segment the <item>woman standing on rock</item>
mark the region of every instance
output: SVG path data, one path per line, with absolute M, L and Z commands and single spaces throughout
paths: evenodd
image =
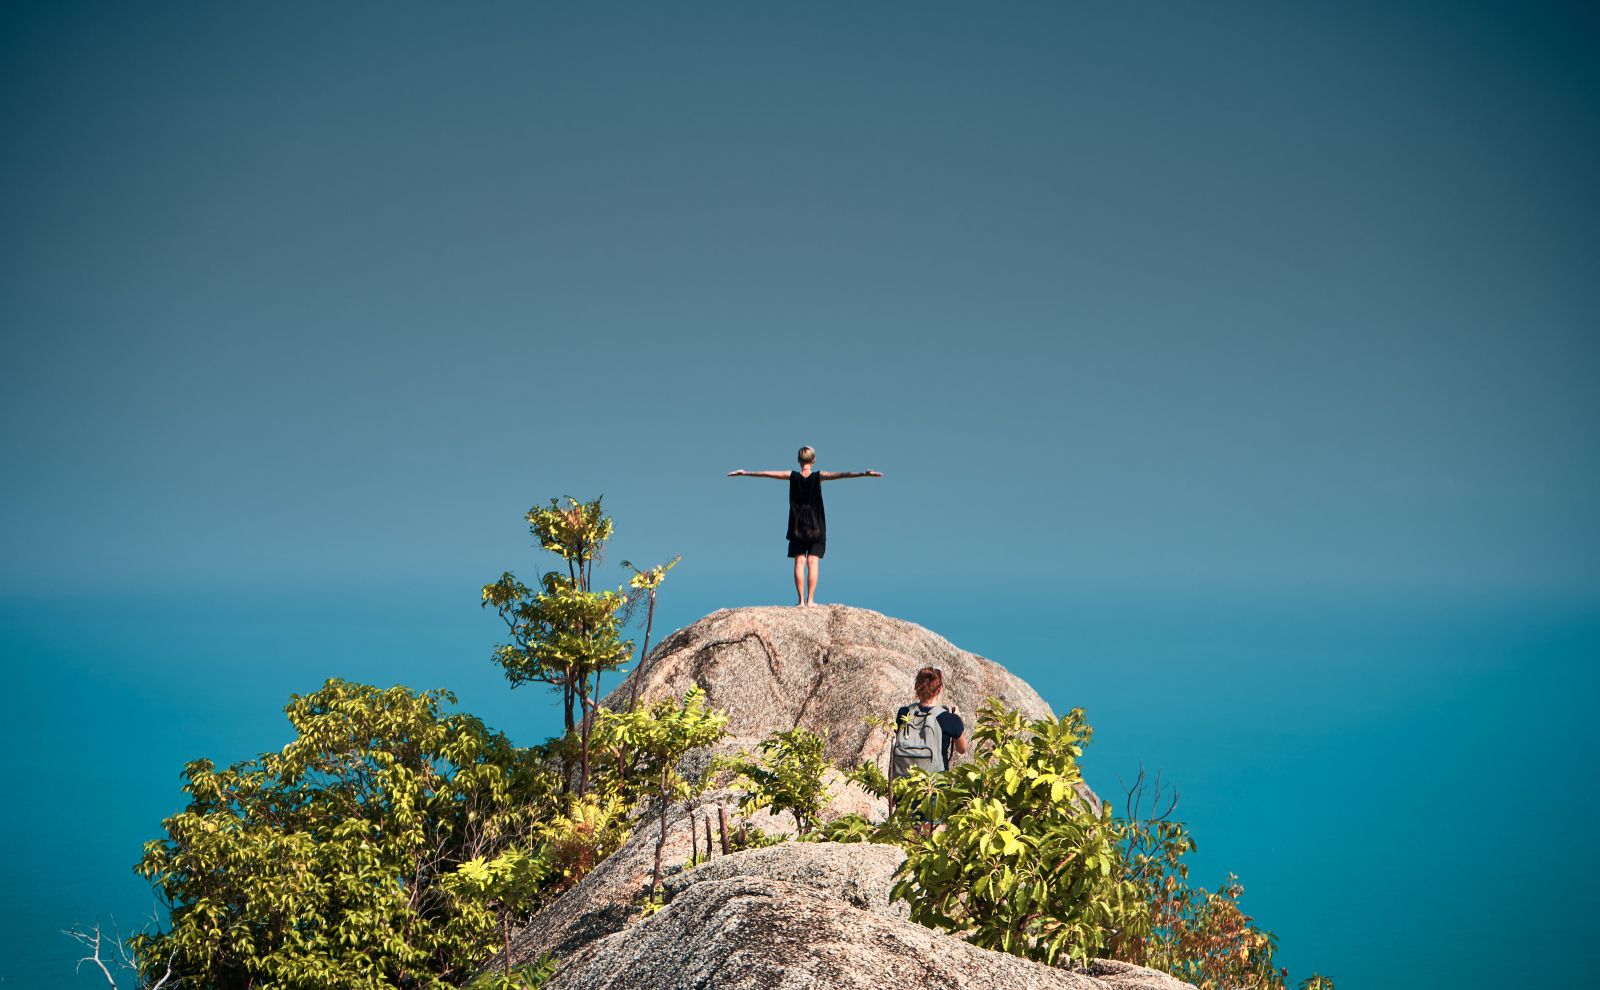
M 814 597 L 819 575 L 820 561 L 826 550 L 826 525 L 821 486 L 826 481 L 865 477 L 883 477 L 878 471 L 850 472 L 822 472 L 814 470 L 815 452 L 811 446 L 802 446 L 798 453 L 799 471 L 754 471 L 736 470 L 728 473 L 728 477 L 755 477 L 789 481 L 788 556 L 795 560 L 794 576 L 798 607 L 815 605 Z

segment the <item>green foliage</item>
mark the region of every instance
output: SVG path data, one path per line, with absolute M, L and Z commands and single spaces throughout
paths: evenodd
M 603 497 L 584 503 L 568 497 L 563 505 L 561 499 L 552 498 L 548 506 L 531 508 L 526 515 L 532 533 L 544 549 L 556 553 L 572 566 L 574 581 L 588 588 L 587 569 L 602 556 L 605 543 L 613 533 L 613 522 L 604 512 L 602 505 Z
M 738 852 L 750 849 L 763 848 L 778 845 L 785 841 L 785 836 L 770 834 L 745 822 L 730 832 L 730 852 Z
M 482 589 L 482 605 L 499 613 L 511 635 L 494 652 L 512 684 L 545 683 L 561 694 L 567 732 L 544 745 L 523 751 L 469 716 L 442 712 L 449 693 L 376 688 L 331 680 L 312 696 L 291 698 L 287 712 L 298 735 L 284 750 L 220 770 L 207 760 L 194 761 L 184 770 L 187 810 L 164 821 L 165 837 L 147 844 L 136 871 L 149 879 L 170 910 L 168 929 L 137 937 L 130 946 L 143 978 L 159 978 L 170 960 L 175 984 L 216 988 L 358 988 L 535 987 L 553 971 L 552 960 L 472 976 L 491 953 L 509 944 L 511 922 L 573 885 L 628 838 L 635 792 L 671 802 L 701 785 L 677 769 L 683 754 L 720 738 L 726 718 L 705 708 L 703 691 L 656 709 L 639 723 L 615 725 L 608 741 L 615 747 L 592 792 L 589 761 L 603 674 L 625 663 L 633 647 L 621 636 L 634 600 L 653 595 L 677 560 L 635 574 L 628 588 L 595 591 L 593 575 L 614 528 L 599 499 L 584 503 L 569 498 L 529 509 L 526 519 L 538 545 L 562 558 L 565 572 L 546 572 L 531 589 L 509 572 Z
M 618 668 L 631 657 L 633 643 L 622 639 L 625 612 L 631 597 L 622 590 L 594 591 L 591 573 L 614 529 L 611 519 L 604 513 L 601 498 L 583 504 L 569 497 L 565 503 L 553 498 L 549 506 L 530 508 L 527 517 L 532 532 L 542 547 L 559 555 L 567 564 L 567 575 L 552 571 L 544 574 L 536 592 L 508 572 L 481 590 L 481 607 L 494 607 L 512 634 L 509 642 L 497 645 L 492 655 L 514 687 L 529 682 L 544 683 L 562 694 L 564 723 L 568 736 L 577 731 L 578 792 L 588 791 L 591 723 L 600 695 L 601 675 Z
M 557 966 L 556 958 L 547 952 L 532 963 L 511 967 L 509 973 L 502 970 L 491 970 L 480 974 L 466 984 L 464 990 L 539 990 L 555 973 Z
M 494 654 L 513 686 L 536 681 L 558 688 L 582 684 L 597 672 L 613 669 L 631 656 L 632 642 L 621 641 L 622 621 L 619 613 L 628 597 L 619 591 L 589 592 L 556 572 L 545 573 L 541 590 L 532 594 L 509 573 L 484 589 L 484 604 L 509 605 L 515 614 L 516 634 L 511 642 L 496 647 Z
M 734 771 L 747 789 L 741 799 L 740 810 L 747 815 L 753 811 L 770 808 L 774 812 L 790 812 L 795 817 L 798 836 L 803 838 L 814 830 L 827 794 L 824 775 L 829 766 L 821 736 L 804 729 L 796 728 L 771 734 L 758 745 L 758 755 L 744 753 L 742 757 L 724 761 L 723 766 Z
M 828 842 L 871 842 L 889 844 L 901 844 L 906 837 L 906 831 L 886 823 L 875 823 L 862 814 L 851 812 L 823 824 L 816 833 L 816 839 Z
M 634 712 L 624 712 L 602 709 L 597 718 L 594 735 L 597 746 L 633 754 L 634 773 L 654 784 L 651 796 L 664 803 L 687 797 L 702 781 L 683 777 L 679 771 L 679 763 L 689 752 L 712 745 L 725 735 L 727 715 L 709 708 L 705 691 L 696 685 L 692 685 L 682 698 L 664 700 Z
M 882 768 L 876 763 L 863 762 L 853 769 L 845 773 L 846 779 L 855 783 L 872 796 L 885 799 L 890 796 L 890 783 Z
M 595 724 L 595 739 L 599 748 L 619 754 L 631 754 L 635 775 L 650 784 L 649 796 L 654 800 L 658 814 L 659 828 L 651 890 L 653 894 L 659 887 L 662 851 L 666 840 L 671 803 L 687 799 L 704 787 L 706 780 L 704 773 L 685 778 L 679 766 L 689 752 L 712 745 L 724 736 L 728 716 L 707 707 L 705 691 L 693 684 L 680 701 L 664 700 L 645 708 L 623 712 L 601 709 Z
M 592 869 L 621 846 L 631 834 L 628 804 L 619 794 L 609 794 L 604 797 L 589 794 L 569 800 L 566 812 L 538 825 L 535 835 L 556 879 L 554 890 L 560 892 L 574 886 Z
M 443 714 L 440 703 L 455 700 L 446 691 L 415 693 L 330 680 L 314 694 L 292 697 L 286 711 L 297 737 L 282 750 L 219 771 L 208 759 L 189 763 L 183 775 L 189 807 L 164 821 L 165 837 L 148 843 L 135 871 L 149 880 L 171 910 L 169 930 L 135 937 L 131 945 L 144 977 L 160 975 L 168 963 L 186 984 L 225 990 L 236 987 L 329 988 L 444 987 L 465 977 L 494 947 L 501 900 L 522 905 L 545 867 L 536 854 L 517 852 L 556 782 L 535 760 L 467 714 Z
M 635 571 L 635 576 L 629 580 L 629 586 L 637 590 L 648 591 L 655 591 L 659 589 L 664 579 L 665 574 L 678 564 L 681 559 L 681 555 L 677 555 L 664 565 L 659 565 L 648 570 L 643 570 L 625 559 L 621 565 Z
M 501 905 L 508 911 L 525 910 L 533 904 L 541 889 L 541 882 L 549 873 L 549 864 L 542 856 L 515 848 L 509 849 L 492 859 L 475 858 L 460 864 L 454 872 L 441 875 L 439 886 L 464 901 L 477 901 Z
M 913 921 L 963 933 L 973 944 L 1051 963 L 1068 959 L 1082 962 L 1101 953 L 1115 935 L 1144 924 L 1145 911 L 1137 888 L 1124 876 L 1117 843 L 1118 833 L 1109 811 L 1097 816 L 1074 794 L 1081 777 L 1076 763 L 1092 733 L 1079 708 L 1062 717 L 1030 721 L 992 701 L 979 714 L 973 760 L 942 773 L 928 774 L 919 769 L 895 781 L 896 814 L 942 825 L 905 828 L 907 857 L 893 895 L 909 903 Z
M 979 714 L 974 760 L 942 774 L 914 773 L 894 782 L 895 812 L 884 824 L 849 814 L 821 827 L 820 838 L 843 842 L 887 842 L 903 845 L 909 853 L 893 895 L 910 903 L 913 921 L 960 932 L 976 944 L 1051 963 L 1103 955 L 1161 969 L 1205 990 L 1284 990 L 1288 972 L 1274 967 L 1275 936 L 1255 926 L 1239 905 L 1243 889 L 1232 874 L 1216 891 L 1190 887 L 1184 857 L 1195 845 L 1183 824 L 1169 820 L 1176 796 L 1158 813 L 1142 814 L 1144 773 L 1130 792 L 1127 819 L 1114 819 L 1108 809 L 1095 816 L 1075 794 L 1081 778 L 1077 762 L 1093 733 L 1078 709 L 1059 719 L 1027 720 L 991 701 Z M 846 775 L 870 792 L 879 792 L 881 771 L 868 763 Z M 1300 990 L 1333 990 L 1332 980 L 1314 974 Z M 1159 780 L 1153 800 L 1161 804 Z

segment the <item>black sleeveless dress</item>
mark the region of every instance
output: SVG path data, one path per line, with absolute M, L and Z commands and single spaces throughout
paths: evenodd
M 798 471 L 791 471 L 789 478 L 789 515 L 786 536 L 789 542 L 788 557 L 805 555 L 821 557 L 825 554 L 826 536 L 826 524 L 820 472 L 814 471 L 807 477 Z

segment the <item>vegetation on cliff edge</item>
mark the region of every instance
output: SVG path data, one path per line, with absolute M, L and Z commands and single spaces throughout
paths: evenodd
M 822 739 L 800 728 L 772 734 L 752 751 L 690 771 L 686 755 L 720 741 L 726 721 L 694 687 L 683 698 L 615 712 L 599 709 L 601 678 L 633 655 L 622 635 L 638 602 L 647 602 L 646 640 L 656 593 L 670 565 L 640 571 L 618 590 L 595 589 L 594 573 L 613 528 L 600 503 L 567 499 L 529 510 L 530 531 L 564 565 L 529 588 L 508 571 L 481 591 L 511 633 L 493 654 L 513 684 L 543 682 L 560 695 L 565 733 L 541 746 L 520 749 L 473 717 L 444 710 L 452 695 L 331 681 L 285 708 L 296 737 L 280 751 L 222 769 L 198 759 L 183 770 L 187 809 L 169 818 L 136 867 L 168 907 L 167 925 L 130 940 L 131 957 L 143 986 L 257 989 L 534 988 L 553 971 L 552 959 L 510 966 L 512 925 L 579 881 L 627 839 L 642 809 L 653 811 L 656 858 L 649 906 L 659 906 L 660 863 L 674 803 L 689 803 L 714 780 L 743 789 L 740 810 L 791 814 L 802 839 L 896 842 L 908 855 L 893 894 L 908 903 L 913 919 L 984 946 L 1052 964 L 1077 964 L 1104 955 L 1162 969 L 1205 990 L 1284 990 L 1288 974 L 1273 963 L 1277 940 L 1240 909 L 1241 887 L 1232 875 L 1214 891 L 1190 886 L 1184 857 L 1195 845 L 1157 789 L 1145 810 L 1142 774 L 1120 818 L 1081 799 L 1079 761 L 1093 733 L 1081 710 L 1032 721 L 991 701 L 977 715 L 972 759 L 938 775 L 916 771 L 892 784 L 870 763 L 844 776 L 892 804 L 888 820 L 820 819 L 828 798 Z M 723 849 L 760 844 L 746 829 Z M 1314 975 L 1302 988 L 1331 990 L 1332 982 Z

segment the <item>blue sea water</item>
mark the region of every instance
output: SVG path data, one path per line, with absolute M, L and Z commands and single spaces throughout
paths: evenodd
M 1600 963 L 1591 890 L 1600 879 L 1600 855 L 1589 838 L 1599 805 L 1591 714 L 1600 660 L 1600 604 L 1492 596 L 1352 595 L 1177 588 L 1163 594 L 975 585 L 959 594 L 876 588 L 842 579 L 824 587 L 848 601 L 921 623 L 1027 678 L 1057 710 L 1082 705 L 1097 731 L 1084 762 L 1091 785 L 1113 798 L 1142 765 L 1181 790 L 1179 812 L 1199 841 L 1193 876 L 1204 884 L 1238 873 L 1247 910 L 1280 937 L 1280 958 L 1297 980 L 1317 968 L 1346 988 L 1503 985 L 1507 968 L 1543 959 L 1581 973 Z M 498 622 L 476 606 L 478 582 L 466 575 L 407 585 L 0 598 L 0 651 L 13 691 L 0 742 L 7 811 L 0 823 L 0 987 L 103 987 L 60 930 L 95 920 L 131 933 L 150 917 L 154 901 L 130 868 L 165 816 L 182 807 L 177 777 L 186 759 L 240 760 L 288 741 L 283 701 L 332 677 L 455 689 L 462 706 L 523 743 L 538 741 L 553 727 L 551 700 L 530 687 L 511 692 L 488 659 Z M 785 601 L 781 575 L 772 583 L 682 579 L 664 593 L 657 631 L 683 625 L 718 607 Z

